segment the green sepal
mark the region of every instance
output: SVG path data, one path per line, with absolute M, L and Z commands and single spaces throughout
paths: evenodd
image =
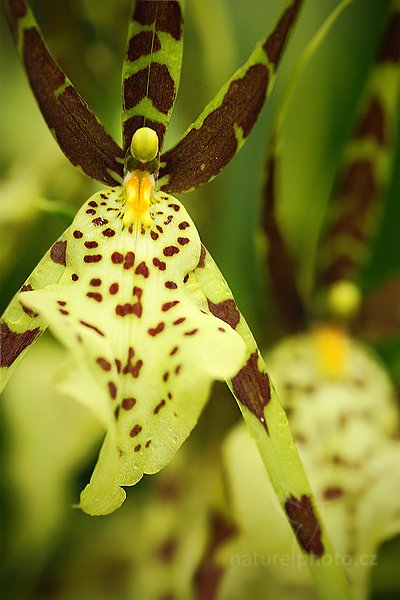
M 29 292 L 58 282 L 64 271 L 66 262 L 66 249 L 68 233 L 68 228 L 46 254 L 38 264 L 21 288 L 13 298 L 1 318 L 0 325 L 1 329 L 0 333 L 1 341 L 0 366 L 1 370 L 0 383 L 0 391 L 4 388 L 13 373 L 30 349 L 32 345 L 40 336 L 47 327 L 47 320 L 36 311 L 31 309 L 24 304 L 24 296 Z
M 183 14 L 184 4 L 182 0 L 159 1 L 155 0 L 137 0 L 129 26 L 127 45 L 123 64 L 122 85 L 122 121 L 124 148 L 128 149 L 133 135 L 137 129 L 147 126 L 155 130 L 159 138 L 159 147 L 161 147 L 173 108 L 179 85 L 183 44 Z
M 203 249 L 202 259 L 196 272 L 196 277 L 206 297 L 211 312 L 229 324 L 236 330 L 245 342 L 247 350 L 245 360 L 241 368 L 228 384 L 237 402 L 249 430 L 255 441 L 278 500 L 295 534 L 301 550 L 308 565 L 321 598 L 335 600 L 339 597 L 349 599 L 350 595 L 348 585 L 341 568 L 334 560 L 335 555 L 319 513 L 291 433 L 287 418 L 267 373 L 267 369 L 257 345 L 245 320 L 238 310 L 232 294 L 226 282 L 209 254 Z
M 385 190 L 390 179 L 392 171 L 396 124 L 398 118 L 400 81 L 399 71 L 400 61 L 399 36 L 400 8 L 399 0 L 395 0 L 390 7 L 385 28 L 375 61 L 372 66 L 362 95 L 352 136 L 347 143 L 342 161 L 342 165 L 335 184 L 335 190 L 320 240 L 317 254 L 318 258 L 316 281 L 317 288 L 323 290 L 341 280 L 356 280 L 359 272 L 369 257 L 369 249 L 380 224 Z
M 55 62 L 45 44 L 34 16 L 25 0 L 8 0 L 4 5 L 7 18 L 31 87 L 44 118 L 59 147 L 73 165 L 81 170 L 91 178 L 108 185 L 114 185 L 121 182 L 123 177 L 123 152 L 78 93 L 70 81 Z
M 230 161 L 242 146 L 255 123 L 262 108 L 266 97 L 270 94 L 274 83 L 276 71 L 288 36 L 295 22 L 302 0 L 293 0 L 288 6 L 271 33 L 263 40 L 259 42 L 247 61 L 220 90 L 197 118 L 188 128 L 180 140 L 169 150 L 161 156 L 160 178 L 159 183 L 160 189 L 173 193 L 192 190 L 214 178 Z

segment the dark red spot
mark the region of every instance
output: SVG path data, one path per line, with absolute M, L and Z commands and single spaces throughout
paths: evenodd
M 85 295 L 88 297 L 95 300 L 97 302 L 102 302 L 102 294 L 101 294 L 97 292 L 89 292 Z
M 130 251 L 126 253 L 124 263 L 124 269 L 128 270 L 129 269 L 133 267 L 135 260 L 135 254 L 132 252 Z
M 67 310 L 63 309 L 60 308 L 59 311 L 62 315 L 66 316 L 70 314 L 69 313 Z M 34 313 L 34 314 L 36 317 L 38 313 Z M 25 307 L 23 307 L 24 309 L 25 311 Z
M 148 278 L 150 273 L 149 270 L 149 269 L 144 261 L 142 261 L 137 267 L 134 274 L 141 275 L 146 278 Z
M 172 281 L 166 281 L 164 285 L 165 285 L 166 288 L 171 289 L 176 289 L 178 287 L 176 283 Z
M 142 427 L 138 424 L 136 424 L 132 429 L 130 432 L 130 437 L 135 437 L 142 431 Z
M 161 400 L 161 402 L 154 408 L 153 413 L 154 414 L 158 414 L 159 411 L 164 407 L 166 403 L 165 400 Z
M 154 259 L 153 257 L 153 265 L 157 267 L 160 271 L 165 271 L 166 269 L 166 264 L 164 261 L 160 261 L 156 256 Z
M 183 230 L 190 226 L 188 222 L 184 221 L 182 222 L 178 225 L 178 226 L 180 230 Z
M 142 313 L 142 307 L 140 302 L 136 302 L 138 303 L 126 303 L 122 305 L 120 304 L 117 305 L 115 311 L 118 316 L 122 316 L 123 317 L 130 314 L 134 314 L 140 318 Z
M 109 288 L 109 293 L 112 295 L 118 294 L 117 293 L 119 289 L 119 284 L 115 282 L 111 284 Z
M 77 239 L 79 239 L 83 237 L 83 233 L 81 231 L 77 230 L 76 229 L 73 233 L 73 236 Z
M 164 256 L 172 256 L 178 253 L 179 253 L 179 248 L 175 246 L 168 246 L 163 249 L 163 252 Z
M 163 233 L 163 229 L 160 225 L 156 225 L 156 228 L 159 232 L 160 233 L 162 234 Z
M 102 282 L 101 279 L 97 278 L 94 278 L 90 280 L 90 285 L 95 287 L 99 287 L 100 286 Z
M 115 264 L 119 264 L 123 262 L 123 255 L 119 252 L 113 252 L 113 254 L 111 256 L 111 261 Z
M 165 372 L 163 375 L 163 381 L 166 382 L 168 381 L 169 376 L 169 372 Z
M 165 303 L 162 306 L 162 311 L 165 312 L 169 310 L 178 304 L 179 304 L 179 301 L 177 300 L 175 301 L 173 301 Z
M 99 335 L 104 337 L 106 335 L 100 329 L 95 326 L 88 323 L 84 321 L 80 320 L 80 324 L 94 331 Z
M 114 236 L 115 235 L 115 231 L 114 230 L 110 228 L 106 228 L 106 229 L 102 231 L 102 235 L 109 238 Z
M 109 393 L 112 399 L 115 399 L 117 394 L 117 390 L 116 386 L 114 382 L 108 382 L 108 385 Z
M 159 236 L 156 232 L 152 231 L 150 233 L 151 237 L 153 240 L 157 240 Z
M 192 330 L 184 333 L 185 336 L 190 336 L 194 335 L 198 332 L 198 328 L 196 328 Z
M 184 317 L 180 317 L 182 318 L 179 318 L 173 322 L 173 325 L 178 325 L 184 322 L 187 319 Z
M 98 357 L 96 360 L 97 364 L 105 371 L 110 371 L 111 369 L 111 364 L 109 361 L 102 357 Z
M 89 202 L 88 205 L 94 208 L 98 207 L 98 205 L 96 201 L 93 200 Z
M 96 210 L 95 210 L 91 208 L 92 209 L 87 209 L 86 212 L 87 214 L 92 215 L 96 214 Z
M 325 489 L 323 493 L 324 498 L 328 500 L 333 500 L 343 496 L 344 492 L 343 488 L 339 486 L 330 486 Z
M 119 359 L 115 359 L 115 363 L 117 370 L 118 374 L 119 373 L 121 372 L 121 361 Z
M 77 281 L 79 278 L 79 276 L 78 275 L 74 273 L 75 274 L 72 274 L 71 278 L 73 281 Z
M 184 284 L 188 282 L 187 281 L 189 280 L 189 274 L 188 274 L 184 277 L 183 282 Z
M 94 248 L 98 247 L 98 243 L 95 241 L 86 241 L 84 244 L 86 248 Z
M 100 226 L 104 225 L 108 223 L 108 220 L 101 217 L 99 217 L 97 218 L 92 220 L 92 223 L 96 226 Z
M 85 255 L 84 258 L 84 262 L 87 263 L 96 263 L 101 261 L 102 259 L 102 255 L 98 254 L 96 255 Z
M 180 372 L 182 368 L 182 365 L 177 365 L 175 369 L 175 373 L 177 376 Z
M 57 241 L 52 247 L 50 251 L 50 256 L 53 262 L 61 265 L 66 266 L 66 250 L 67 242 L 65 241 Z
M 190 242 L 190 238 L 178 237 L 177 240 L 179 244 L 183 246 L 189 243 Z
M 164 225 L 169 225 L 171 222 L 173 218 L 173 216 L 172 215 L 168 215 L 168 216 L 166 220 L 165 222 L 164 220 Z
M 150 438 L 146 443 L 145 446 L 147 448 L 151 445 L 152 441 Z
M 149 328 L 148 331 L 149 335 L 154 337 L 155 336 L 162 332 L 164 330 L 165 326 L 164 322 L 160 322 L 155 328 Z
M 141 444 L 139 444 L 134 447 L 134 451 L 136 452 L 140 451 L 141 447 Z
M 172 356 L 176 354 L 179 348 L 177 347 L 179 346 L 175 346 L 170 352 L 169 355 Z
M 136 403 L 136 399 L 132 397 L 128 397 L 123 399 L 121 405 L 123 409 L 127 411 L 132 409 L 135 405 Z
M 311 499 L 306 495 L 302 495 L 300 500 L 292 495 L 285 503 L 284 508 L 291 525 L 302 548 L 308 553 L 320 557 L 324 554 L 324 548 L 321 539 L 321 532 L 318 520 L 315 514 Z

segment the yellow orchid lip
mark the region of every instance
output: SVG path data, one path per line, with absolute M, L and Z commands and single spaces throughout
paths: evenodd
M 152 226 L 152 218 L 149 210 L 152 200 L 152 195 L 155 185 L 154 177 L 145 171 L 138 170 L 128 174 L 125 179 L 124 184 L 126 200 L 123 220 L 124 226 L 128 228 L 138 222 L 146 227 Z

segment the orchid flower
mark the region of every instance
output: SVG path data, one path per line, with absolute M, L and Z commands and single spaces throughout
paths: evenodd
M 393 157 L 395 149 L 395 123 L 398 112 L 400 3 L 396 0 L 388 6 L 383 36 L 362 95 L 351 136 L 338 171 L 317 254 L 315 293 L 307 303 L 301 293 L 295 275 L 293 260 L 278 219 L 280 169 L 279 155 L 283 118 L 279 117 L 269 150 L 264 200 L 263 231 L 269 239 L 268 269 L 287 333 L 267 355 L 266 360 L 286 412 L 315 491 L 319 507 L 338 554 L 336 560 L 344 565 L 351 585 L 353 597 L 362 600 L 368 597 L 368 578 L 381 543 L 400 533 L 400 503 L 398 498 L 400 449 L 398 438 L 399 418 L 395 387 L 381 362 L 363 341 L 378 341 L 398 337 L 400 322 L 398 306 L 399 282 L 397 273 L 385 280 L 382 286 L 364 298 L 357 284 L 360 269 L 371 255 L 371 246 L 376 236 L 386 190 L 393 172 Z M 228 596 L 232 589 L 239 590 L 244 569 L 232 568 L 231 556 L 248 557 L 255 551 L 261 564 L 270 567 L 253 572 L 253 587 L 272 588 L 271 597 L 313 597 L 309 578 L 295 549 L 268 482 L 262 475 L 261 462 L 254 457 L 255 447 L 244 428 L 240 425 L 229 435 L 224 447 L 229 486 L 237 525 L 242 534 L 224 550 L 226 571 L 222 585 Z M 319 31 L 310 47 L 315 49 L 323 38 Z M 274 559 L 281 554 L 292 557 L 286 564 Z M 283 255 L 287 267 L 283 275 L 278 268 Z M 302 507 L 298 504 L 292 507 L 295 515 Z M 268 495 L 270 500 L 267 511 L 264 500 Z M 244 468 L 246 464 L 253 464 L 253 470 Z
M 80 508 L 92 515 L 108 514 L 120 506 L 127 495 L 121 487 L 133 485 L 145 474 L 156 473 L 169 463 L 196 423 L 215 379 L 227 379 L 245 419 L 255 438 L 281 504 L 324 596 L 348 598 L 347 584 L 339 568 L 321 558 L 333 552 L 319 517 L 284 414 L 271 384 L 257 345 L 222 275 L 200 241 L 196 228 L 183 205 L 169 193 L 187 192 L 213 179 L 240 149 L 254 125 L 266 97 L 271 92 L 281 55 L 301 4 L 300 0 L 290 0 L 272 32 L 264 39 L 169 151 L 161 152 L 178 87 L 182 52 L 183 1 L 137 0 L 131 20 L 123 69 L 122 117 L 123 149 L 111 138 L 49 54 L 26 0 L 7 0 L 9 22 L 40 109 L 55 138 L 70 162 L 90 177 L 110 186 L 85 202 L 67 231 L 56 241 L 7 308 L 1 324 L 3 346 L 1 366 L 4 384 L 47 325 L 69 350 L 69 363 L 58 377 L 59 388 L 92 409 L 107 430 L 96 468 L 80 499 Z M 292 466 L 282 478 L 284 465 Z M 297 522 L 305 524 L 300 533 Z

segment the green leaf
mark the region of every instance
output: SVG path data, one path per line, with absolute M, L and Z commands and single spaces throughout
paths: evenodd
M 123 177 L 123 152 L 107 132 L 53 59 L 45 44 L 33 14 L 25 0 L 7 0 L 5 7 L 12 34 L 16 42 L 29 82 L 45 120 L 60 148 L 72 164 L 80 169 L 91 178 L 108 185 L 120 183 Z
M 340 172 L 335 185 L 336 190 L 319 245 L 318 259 L 317 286 L 323 288 L 343 279 L 354 280 L 368 257 L 368 250 L 379 225 L 385 189 L 390 178 L 395 137 L 395 124 L 398 113 L 399 99 L 399 74 L 400 52 L 398 48 L 400 5 L 397 0 L 392 3 L 388 16 L 388 20 L 378 52 L 376 60 L 372 67 L 363 95 L 353 133 L 346 147 Z
M 67 229 L 45 255 L 12 300 L 1 318 L 0 324 L 1 342 L 0 365 L 1 370 L 0 385 L 0 391 L 4 388 L 11 375 L 28 352 L 34 342 L 43 332 L 47 326 L 47 321 L 39 311 L 32 310 L 25 304 L 24 300 L 28 293 L 54 283 L 58 282 L 64 270 L 66 262 L 66 250 L 68 234 Z
M 159 138 L 159 147 L 161 147 L 173 108 L 179 84 L 182 57 L 183 39 L 183 12 L 184 4 L 182 0 L 159 1 L 155 0 L 137 0 L 129 27 L 127 46 L 123 66 L 122 117 L 124 148 L 128 149 L 133 135 L 137 129 L 146 126 L 155 130 Z
M 146 473 L 155 473 L 168 464 L 196 423 L 207 398 L 213 380 L 231 377 L 242 363 L 245 351 L 243 341 L 237 333 L 218 318 L 209 314 L 207 303 L 201 289 L 192 273 L 198 264 L 201 254 L 201 244 L 196 228 L 182 205 L 172 197 L 160 192 L 155 193 L 150 211 L 151 225 L 144 229 L 139 219 L 130 228 L 124 227 L 125 195 L 122 186 L 94 195 L 80 210 L 71 226 L 68 238 L 65 272 L 57 285 L 26 293 L 26 302 L 31 310 L 39 309 L 55 334 L 70 350 L 70 363 L 59 376 L 60 389 L 78 399 L 94 412 L 107 429 L 106 438 L 90 483 L 81 495 L 81 508 L 91 514 L 106 514 L 120 506 L 126 495 L 120 486 L 133 485 Z
M 191 190 L 213 179 L 229 162 L 242 146 L 256 121 L 266 98 L 272 90 L 278 65 L 288 36 L 293 26 L 302 0 L 293 0 L 289 5 L 271 33 L 259 43 L 246 62 L 221 89 L 215 97 L 191 125 L 176 145 L 161 156 L 160 180 L 159 185 L 161 189 L 170 192 L 181 192 Z

